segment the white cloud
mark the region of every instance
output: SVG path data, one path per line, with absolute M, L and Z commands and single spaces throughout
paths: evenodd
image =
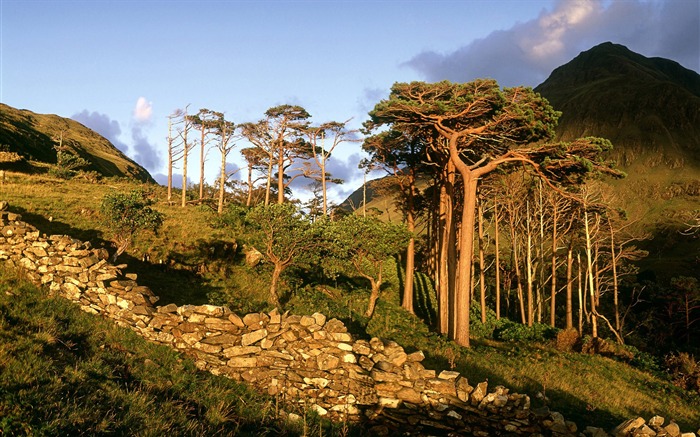
M 675 60 L 687 68 L 700 72 L 700 3 L 696 0 L 630 0 L 620 1 L 598 0 L 558 0 L 551 10 L 544 10 L 538 18 L 522 23 L 518 23 L 509 29 L 496 31 L 483 38 L 474 40 L 450 53 L 429 50 L 418 54 L 405 64 L 423 74 L 427 81 L 449 80 L 462 82 L 487 77 L 496 79 L 503 86 L 527 85 L 534 86 L 544 81 L 553 69 L 571 60 L 581 52 L 607 41 L 627 46 L 631 50 L 646 56 L 657 56 Z
M 150 121 L 152 117 L 153 110 L 152 106 L 152 102 L 147 101 L 146 97 L 139 97 L 137 101 L 133 112 L 133 116 L 136 121 L 140 123 L 146 123 Z

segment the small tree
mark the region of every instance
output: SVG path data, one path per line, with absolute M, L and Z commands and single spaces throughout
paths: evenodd
M 163 220 L 163 214 L 150 208 L 153 202 L 140 190 L 133 190 L 127 193 L 120 193 L 116 192 L 107 194 L 102 201 L 100 210 L 112 235 L 113 241 L 117 249 L 112 259 L 115 263 L 117 258 L 128 248 L 136 234 L 144 230 L 149 230 L 156 232 L 161 227 Z
M 302 216 L 295 206 L 289 203 L 281 204 L 259 205 L 251 209 L 246 217 L 246 227 L 253 244 L 266 258 L 273 266 L 268 302 L 279 307 L 279 281 L 282 274 L 288 267 L 299 264 L 319 246 L 321 240 L 314 235 L 315 229 L 307 219 Z
M 364 217 L 352 214 L 330 224 L 326 228 L 326 240 L 328 244 L 329 255 L 323 258 L 325 270 L 331 273 L 343 273 L 351 275 L 355 274 L 368 280 L 371 286 L 371 291 L 368 307 L 365 313 L 366 317 L 371 318 L 374 312 L 381 288 L 384 282 L 384 269 L 386 260 L 394 256 L 404 249 L 411 236 L 404 226 L 385 222 L 373 217 Z

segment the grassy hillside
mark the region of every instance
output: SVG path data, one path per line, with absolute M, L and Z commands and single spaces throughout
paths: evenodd
M 322 422 L 298 409 L 288 411 L 299 415 L 299 421 L 289 421 L 278 400 L 255 393 L 240 383 L 197 370 L 192 360 L 167 347 L 148 343 L 132 331 L 96 316 L 86 314 L 64 299 L 50 297 L 12 272 L 0 267 L 0 435 L 125 435 L 156 436 L 169 435 L 226 435 L 251 436 L 274 435 L 341 435 L 341 426 Z
M 92 130 L 73 120 L 55 115 L 37 114 L 27 110 L 18 110 L 0 102 L 0 146 L 8 147 L 8 151 L 20 154 L 28 161 L 55 164 L 57 160 L 55 147 L 59 140 L 76 155 L 88 160 L 91 164 L 86 170 L 91 170 L 105 176 L 115 176 L 132 178 L 145 182 L 155 182 L 147 171 L 120 151 L 106 139 Z
M 346 281 L 320 286 L 302 275 L 288 275 L 285 279 L 285 310 L 308 314 L 318 311 L 343 320 L 354 334 L 360 337 L 377 336 L 397 341 L 409 351 L 420 349 L 425 351 L 429 368 L 458 370 L 475 383 L 488 379 L 490 386 L 503 385 L 516 392 L 530 394 L 534 407 L 547 405 L 584 427 L 590 425 L 610 428 L 629 418 L 657 414 L 676 421 L 685 429 L 694 430 L 700 427 L 700 395 L 675 387 L 654 358 L 633 351 L 622 361 L 613 357 L 558 351 L 549 333 L 536 336 L 536 341 L 495 341 L 493 320 L 485 326 L 473 323 L 473 349 L 462 349 L 431 331 L 425 320 L 407 313 L 399 307 L 399 281 L 395 269 L 387 274 L 389 285 L 383 292 L 375 317 L 369 321 L 362 316 L 367 303 L 368 291 L 364 282 Z M 128 264 L 126 271 L 139 273 L 139 282 L 152 288 L 161 298 L 160 303 L 225 303 L 239 313 L 271 309 L 266 302 L 269 270 L 265 265 L 253 269 L 245 265 L 241 252 L 246 237 L 215 226 L 215 213 L 207 207 L 169 205 L 161 188 L 153 188 L 152 194 L 157 201 L 156 208 L 167 216 L 159 235 L 144 234 L 120 260 Z M 112 190 L 126 191 L 136 185 L 107 180 L 97 184 L 52 179 L 46 176 L 9 174 L 6 183 L 0 186 L 0 200 L 8 200 L 12 210 L 47 234 L 63 233 L 91 241 L 96 246 L 110 244 L 97 210 L 102 196 Z M 134 339 L 128 338 L 111 341 L 111 349 L 132 351 Z M 70 331 L 63 335 L 64 325 L 55 324 L 51 331 L 62 341 L 72 340 Z M 165 402 L 159 397 L 174 398 L 168 391 L 148 391 L 154 402 Z M 11 334 L 20 341 L 30 341 L 35 334 L 31 329 Z M 424 282 L 418 285 L 429 308 L 431 286 Z M 119 411 L 117 398 L 107 398 L 104 402 Z M 15 332 L 13 325 L 3 321 L 2 332 Z M 59 403 L 52 414 L 60 418 L 65 405 Z M 256 422 L 245 411 L 239 421 Z M 56 394 L 70 388 L 56 382 Z M 203 424 L 189 425 L 188 419 L 176 426 L 219 426 Z M 65 381 L 70 375 L 58 373 L 55 380 Z M 52 352 L 49 347 L 34 349 L 40 354 Z M 519 333 L 512 338 L 524 340 L 529 333 Z M 102 322 L 85 317 L 85 324 Z M 42 306 L 42 296 L 32 306 Z M 82 330 L 101 332 L 103 327 Z M 54 341 L 54 348 L 62 348 L 60 341 Z M 171 375 L 165 379 L 177 380 L 180 376 Z M 29 374 L 52 371 L 37 369 Z M 119 415 L 115 420 L 128 420 Z M 201 415 L 196 420 L 208 420 Z

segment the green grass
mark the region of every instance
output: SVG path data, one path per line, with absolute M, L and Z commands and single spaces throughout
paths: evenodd
M 263 396 L 234 381 L 196 370 L 193 362 L 170 348 L 149 343 L 130 330 L 118 327 L 109 321 L 83 312 L 66 300 L 48 297 L 44 292 L 18 277 L 16 273 L 0 268 L 0 434 L 5 435 L 206 435 L 342 435 L 350 432 L 340 424 L 331 425 L 301 411 L 295 411 L 305 419 L 295 424 L 281 420 L 279 400 Z
M 673 386 L 663 374 L 653 374 L 603 356 L 559 352 L 549 343 L 525 343 L 497 341 L 490 337 L 493 326 L 481 328 L 473 321 L 473 347 L 469 350 L 458 347 L 430 329 L 423 319 L 408 314 L 398 306 L 400 282 L 393 266 L 387 273 L 387 285 L 382 292 L 375 317 L 368 321 L 363 315 L 369 294 L 363 282 L 342 278 L 332 285 L 319 285 L 292 275 L 285 277 L 285 309 L 298 314 L 320 312 L 344 321 L 354 335 L 361 337 L 377 336 L 397 341 L 409 351 L 423 350 L 426 355 L 425 365 L 436 370 L 457 369 L 474 384 L 486 380 L 491 386 L 502 385 L 516 392 L 530 394 L 534 406 L 547 405 L 583 428 L 588 425 L 610 429 L 626 419 L 642 416 L 647 419 L 656 414 L 675 420 L 684 430 L 693 431 L 700 427 L 700 397 Z M 172 394 L 173 386 L 186 388 L 185 393 L 192 393 L 200 383 L 207 387 L 206 393 L 216 393 L 225 382 L 215 378 L 205 383 L 191 382 L 204 376 L 180 376 L 182 372 L 188 373 L 192 366 L 176 354 L 148 345 L 141 346 L 169 358 L 153 358 L 134 351 L 135 335 L 128 332 L 77 350 L 104 352 L 131 360 L 126 367 L 88 358 L 78 364 L 65 365 L 59 370 L 47 371 L 39 358 L 14 365 L 20 368 L 35 368 L 56 394 L 41 423 L 60 423 L 98 400 L 106 405 L 100 417 L 113 417 L 115 421 L 137 425 L 151 419 L 126 411 L 123 406 L 126 402 L 151 410 L 160 409 L 168 417 L 152 426 L 162 430 L 176 419 L 180 430 L 206 426 L 211 430 L 227 417 L 235 417 L 228 426 L 271 428 L 278 433 L 274 419 L 259 416 L 260 411 L 272 416 L 266 400 L 247 411 L 225 397 L 205 400 L 194 395 Z M 205 207 L 189 206 L 185 209 L 166 203 L 164 188 L 155 188 L 156 208 L 167 216 L 159 235 L 144 234 L 121 260 L 129 265 L 126 272 L 138 272 L 139 282 L 152 288 L 161 298 L 160 303 L 225 303 L 238 313 L 270 309 L 267 302 L 269 272 L 263 267 L 249 268 L 242 260 L 243 237 L 212 225 L 214 213 Z M 57 181 L 46 177 L 10 174 L 8 183 L 0 186 L 0 200 L 8 200 L 12 209 L 46 233 L 65 233 L 92 241 L 93 245 L 108 244 L 96 210 L 102 196 L 110 189 L 128 190 L 131 186 L 123 182 L 107 180 L 98 184 L 88 184 L 78 181 Z M 67 348 L 61 343 L 79 343 L 81 337 L 64 330 L 63 324 L 40 322 L 41 329 L 13 331 L 37 357 Z M 93 374 L 102 375 L 90 384 L 99 388 L 97 394 L 73 396 L 70 385 L 59 381 L 84 379 Z M 80 315 L 91 328 L 82 330 L 99 333 L 107 329 L 102 321 Z M 207 250 L 213 242 L 237 244 L 237 251 Z M 37 385 L 30 377 L 17 375 L 17 387 Z M 133 371 L 134 366 L 147 361 L 157 363 L 142 371 Z M 429 295 L 430 285 L 420 281 L 425 290 L 421 295 Z M 4 369 L 7 354 L 2 352 L 0 366 Z M 174 374 L 156 377 L 172 367 Z M 100 426 L 95 418 L 91 429 L 98 430 Z M 169 261 L 165 264 L 157 263 L 160 256 Z M 145 254 L 150 255 L 150 262 L 141 261 Z M 431 298 L 420 299 L 429 307 Z M 68 305 L 52 300 L 52 306 Z M 13 399 L 12 404 L 17 406 L 22 399 Z M 125 392 L 116 391 L 116 387 L 126 387 Z

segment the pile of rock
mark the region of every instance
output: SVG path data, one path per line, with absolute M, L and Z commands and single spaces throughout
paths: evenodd
M 488 436 L 493 435 L 536 435 L 579 436 L 576 425 L 548 409 L 531 409 L 529 396 L 509 392 L 507 388 L 499 386 L 489 389 L 487 381 L 473 385 L 458 372 L 427 370 L 422 364 L 425 355 L 420 351 L 408 353 L 397 343 L 378 339 L 354 340 L 341 321 L 316 313 L 310 316 L 282 314 L 275 310 L 268 313 L 254 313 L 239 317 L 227 308 L 209 305 L 155 306 L 157 299 L 149 288 L 138 284 L 136 275 L 121 273 L 125 265 L 113 266 L 107 262 L 107 251 L 66 236 L 41 236 L 39 231 L 22 221 L 18 214 L 0 210 L 0 260 L 25 272 L 27 277 L 38 285 L 47 285 L 52 292 L 75 302 L 85 311 L 106 316 L 138 332 L 149 340 L 171 346 L 192 357 L 200 369 L 248 383 L 286 402 L 298 402 L 330 418 L 368 421 L 377 435 L 399 432 L 417 435 L 442 434 Z M 656 417 L 646 424 L 638 419 L 614 431 L 615 436 L 658 435 L 690 437 L 693 433 L 677 434 L 675 423 L 664 426 Z M 589 427 L 582 434 L 596 437 L 606 435 L 601 429 Z

